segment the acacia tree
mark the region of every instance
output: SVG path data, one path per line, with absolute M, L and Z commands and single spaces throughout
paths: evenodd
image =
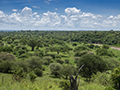
M 32 46 L 32 50 L 33 52 L 36 45 L 37 45 L 37 41 L 34 39 L 32 39 L 28 41 L 28 44 L 31 48 Z
M 77 63 L 77 67 L 79 68 L 80 67 L 78 66 L 85 65 L 81 70 L 81 75 L 87 79 L 89 79 L 90 82 L 91 75 L 94 73 L 97 73 L 99 70 L 101 72 L 107 69 L 107 67 L 105 63 L 100 57 L 93 54 L 86 54 L 84 55 L 79 59 Z
M 111 74 L 111 78 L 114 84 L 114 87 L 118 90 L 120 90 L 120 65 L 117 69 L 116 67 Z

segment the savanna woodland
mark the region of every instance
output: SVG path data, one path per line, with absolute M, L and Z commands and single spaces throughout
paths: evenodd
M 106 31 L 37 31 L 39 30 L 33 31 L 29 30 L 25 31 L 21 30 L 22 31 L 0 31 L 0 90 L 120 90 L 120 51 L 115 49 L 120 47 L 120 31 L 112 31 L 114 30 Z M 75 85 L 77 88 L 73 88 Z

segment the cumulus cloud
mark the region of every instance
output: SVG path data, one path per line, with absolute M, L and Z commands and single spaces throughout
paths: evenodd
M 25 7 L 19 12 L 21 13 L 17 13 L 15 12 L 9 15 L 4 13 L 3 11 L 0 11 L 0 28 L 3 29 L 35 29 L 60 29 L 79 29 L 94 29 L 92 30 L 101 29 L 119 29 L 120 27 L 120 15 L 115 16 L 111 15 L 108 17 L 107 17 L 100 15 L 96 15 L 92 13 L 82 12 L 81 9 L 78 9 L 74 7 L 72 8 L 66 8 L 65 11 L 66 15 L 60 15 L 60 14 L 56 12 L 52 12 L 48 11 L 48 12 L 42 14 L 38 14 L 38 12 L 33 12 L 31 8 L 27 7 Z
M 67 8 L 65 9 L 65 13 L 67 13 L 69 15 L 73 14 L 77 14 L 81 13 L 81 10 L 80 9 L 76 9 L 75 7 L 71 8 Z
M 40 9 L 40 7 L 36 6 L 31 6 L 34 8 Z
M 17 12 L 17 9 L 12 9 L 13 12 Z

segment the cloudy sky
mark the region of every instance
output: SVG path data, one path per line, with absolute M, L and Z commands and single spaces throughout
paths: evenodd
M 120 0 L 0 0 L 0 30 L 112 30 L 110 29 L 116 30 L 120 30 Z

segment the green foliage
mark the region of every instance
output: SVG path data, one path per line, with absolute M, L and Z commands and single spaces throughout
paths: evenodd
M 26 45 L 28 41 L 29 40 L 27 40 L 23 38 L 22 40 L 21 38 L 19 42 L 23 45 Z
M 36 56 L 33 56 L 27 59 L 28 65 L 31 70 L 33 70 L 37 68 L 42 69 L 43 67 L 42 68 L 43 62 L 41 58 Z
M 0 72 L 5 73 L 11 73 L 9 72 L 13 69 L 11 69 L 14 64 L 14 62 L 10 61 L 0 61 Z
M 41 70 L 42 69 L 36 68 L 35 67 L 34 72 L 37 76 L 42 77 L 43 75 L 43 71 Z
M 69 76 L 73 75 L 76 71 L 76 68 L 73 66 L 66 65 L 65 67 L 64 65 L 61 71 L 62 76 L 66 79 L 68 79 L 68 75 Z
M 79 51 L 75 53 L 76 58 L 77 57 L 81 57 L 83 55 L 88 53 L 88 51 Z
M 0 42 L 0 47 L 3 47 L 4 46 L 4 42 L 3 44 L 1 39 Z
M 95 83 L 96 83 L 106 86 L 111 85 L 110 74 L 112 73 L 105 71 L 107 72 L 104 72 L 100 73 L 102 72 L 97 72 L 97 73 L 92 75 L 91 81 Z
M 10 53 L 9 53 L 4 52 L 0 53 L 0 59 L 4 61 L 13 61 L 17 58 L 15 56 Z
M 91 49 L 95 48 L 94 47 L 94 45 L 92 44 L 86 46 L 89 47 Z
M 67 80 L 62 80 L 60 83 L 59 87 L 63 88 L 61 89 L 64 90 L 70 90 L 70 82 Z
M 79 46 L 75 48 L 74 51 L 75 52 L 81 51 L 84 50 L 90 50 L 85 46 Z
M 13 51 L 14 54 L 20 57 L 21 57 L 21 55 L 26 53 L 27 52 L 29 51 L 27 50 L 26 46 L 22 45 L 19 45 L 15 47 Z
M 44 58 L 43 56 L 44 64 L 47 65 L 48 65 L 53 62 L 52 59 L 52 57 L 50 56 L 45 56 Z
M 9 52 L 9 53 L 13 51 L 12 48 L 13 47 L 7 46 L 3 46 L 1 47 L 0 48 L 0 52 Z
M 18 66 L 14 68 L 11 72 L 13 73 L 13 78 L 12 76 L 13 80 L 19 81 L 19 82 L 24 78 L 27 76 L 26 72 L 24 72 L 23 68 Z
M 59 58 L 57 58 L 54 60 L 58 63 L 63 64 L 64 62 L 65 61 Z
M 86 54 L 84 55 L 78 60 L 77 65 L 78 69 L 81 65 L 86 65 L 82 68 L 81 73 L 81 75 L 86 78 L 90 78 L 88 79 L 90 80 L 92 74 L 97 73 L 99 70 L 101 72 L 106 70 L 107 67 L 105 63 L 100 57 L 93 54 Z
M 107 49 L 109 49 L 109 46 L 104 44 L 103 44 L 102 48 Z
M 77 43 L 73 43 L 72 46 L 77 46 Z
M 51 63 L 49 67 L 50 67 L 51 75 L 54 75 L 56 77 L 60 77 L 62 68 L 63 68 L 61 64 L 59 63 Z
M 111 51 L 107 51 L 109 50 L 102 48 L 100 48 L 96 50 L 96 54 L 100 56 L 108 56 L 112 57 L 116 55 Z
M 34 51 L 35 46 L 37 45 L 37 41 L 34 39 L 32 39 L 28 41 L 28 45 L 33 49 L 30 51 Z
M 69 64 L 69 59 L 65 59 L 65 63 L 68 64 Z
M 32 70 L 29 74 L 30 80 L 32 82 L 34 82 L 37 76 Z
M 120 64 L 120 62 L 111 58 L 112 57 L 104 57 L 103 59 L 107 66 L 108 70 L 112 70 L 114 68 L 118 67 Z
M 15 67 L 19 67 L 23 68 L 23 71 L 27 73 L 29 72 L 28 63 L 27 61 L 16 61 L 14 65 L 12 67 L 13 70 Z
M 44 52 L 41 50 L 35 50 L 34 56 L 43 57 L 44 56 Z
M 120 86 L 120 65 L 117 69 L 116 67 L 111 74 L 111 78 L 114 83 L 114 87 L 118 90 L 120 89 L 119 84 Z

